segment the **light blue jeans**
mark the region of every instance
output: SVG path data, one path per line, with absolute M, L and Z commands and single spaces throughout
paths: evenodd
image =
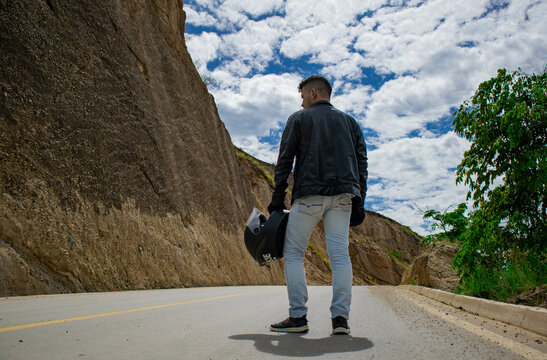
M 351 194 L 342 194 L 333 196 L 323 196 L 319 195 L 307 196 L 296 200 L 291 208 L 286 230 L 284 249 L 284 268 L 289 300 L 289 316 L 294 317 L 301 317 L 307 314 L 307 308 L 306 304 L 308 299 L 307 287 L 303 260 L 309 239 L 318 222 L 323 219 L 327 249 L 333 275 L 332 279 L 333 295 L 330 309 L 332 318 L 339 316 L 349 319 L 352 287 L 352 267 L 348 249 L 349 226 L 351 211 Z

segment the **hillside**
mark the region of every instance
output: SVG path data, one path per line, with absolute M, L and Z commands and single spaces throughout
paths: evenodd
M 405 270 L 413 259 L 421 252 L 423 248 L 420 243 L 420 237 L 408 228 L 378 213 L 367 211 L 365 221 L 359 226 L 350 228 L 350 255 L 352 259 L 354 276 L 354 284 L 385 284 L 398 285 Z M 249 180 L 251 191 L 256 200 L 257 207 L 267 215 L 266 208 L 270 202 L 273 189 L 273 182 L 274 166 L 260 161 L 238 149 L 237 150 L 238 157 L 245 170 L 246 175 Z M 329 284 L 331 280 L 330 266 L 324 239 L 324 232 L 321 222 L 312 235 L 306 254 L 306 270 L 309 284 Z M 287 208 L 290 208 L 289 201 L 289 196 L 285 198 Z M 293 182 L 289 181 L 289 192 Z
M 69 0 L 61 2 L 1 2 L 0 7 L 0 181 L 0 296 L 52 293 L 249 284 L 283 284 L 282 262 L 269 267 L 258 267 L 244 249 L 242 234 L 245 221 L 254 205 L 264 210 L 271 193 L 271 184 L 266 172 L 272 172 L 272 165 L 262 164 L 264 171 L 250 158 L 238 155 L 218 114 L 214 100 L 201 80 L 187 51 L 184 39 L 184 13 L 179 0 L 97 2 L 89 0 Z M 367 213 L 366 222 L 351 233 L 351 252 L 355 269 L 355 283 L 399 283 L 404 267 L 418 251 L 418 237 L 393 221 L 373 213 Z M 320 228 L 313 236 L 307 258 L 310 281 L 321 285 L 331 278 Z

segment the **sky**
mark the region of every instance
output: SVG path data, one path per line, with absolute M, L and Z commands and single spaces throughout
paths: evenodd
M 193 0 L 184 2 L 183 8 L 186 13 L 185 40 L 192 59 L 214 98 L 221 117 L 235 145 L 263 161 L 276 163 L 281 135 L 288 116 L 301 108 L 301 99 L 297 89 L 299 82 L 313 74 L 324 75 L 333 85 L 332 105 L 354 117 L 362 128 L 367 145 L 369 178 L 365 208 L 392 218 L 421 235 L 430 233 L 430 222 L 423 219 L 422 211 L 428 209 L 449 210 L 466 201 L 467 187 L 456 183 L 456 169 L 470 143 L 453 132 L 453 114 L 465 100 L 470 99 L 480 83 L 496 76 L 497 69 L 521 70 L 527 73 L 541 73 L 547 64 L 547 1 L 459 0 L 406 1 L 352 0 Z

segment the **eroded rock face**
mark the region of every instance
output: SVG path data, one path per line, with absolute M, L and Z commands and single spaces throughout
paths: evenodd
M 425 255 L 417 257 L 405 271 L 401 280 L 401 284 L 410 284 L 431 287 L 432 283 L 430 270 L 428 265 L 429 257 Z
M 219 117 L 213 100 L 195 69 L 184 43 L 184 13 L 179 0 L 144 1 L 128 0 L 101 2 L 86 0 L 69 1 L 0 1 L 0 180 L 0 235 L 3 241 L 1 266 L 11 268 L 7 272 L 27 281 L 14 281 L 6 276 L 0 276 L 0 287 L 5 295 L 69 291 L 94 291 L 182 286 L 274 282 L 283 277 L 273 269 L 256 268 L 250 259 L 240 260 L 245 251 L 241 237 L 243 222 L 253 206 L 254 199 L 234 152 L 229 135 Z
M 404 271 L 414 257 L 418 255 L 423 248 L 420 242 L 421 238 L 408 228 L 380 214 L 367 211 L 365 221 L 359 226 L 350 229 L 350 253 L 354 267 L 354 272 L 360 273 L 366 284 L 383 284 L 398 285 Z
M 417 257 L 405 271 L 401 280 L 401 284 L 412 284 L 436 288 L 447 291 L 454 292 L 459 284 L 459 279 L 453 267 L 452 260 L 459 247 L 455 244 L 447 242 L 438 242 L 430 245 Z

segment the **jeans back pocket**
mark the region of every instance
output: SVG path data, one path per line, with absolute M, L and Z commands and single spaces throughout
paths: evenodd
M 298 202 L 298 207 L 299 211 L 305 214 L 310 216 L 315 217 L 321 216 L 323 205 L 321 201 L 321 199 L 310 197 L 311 198 L 306 198 Z

